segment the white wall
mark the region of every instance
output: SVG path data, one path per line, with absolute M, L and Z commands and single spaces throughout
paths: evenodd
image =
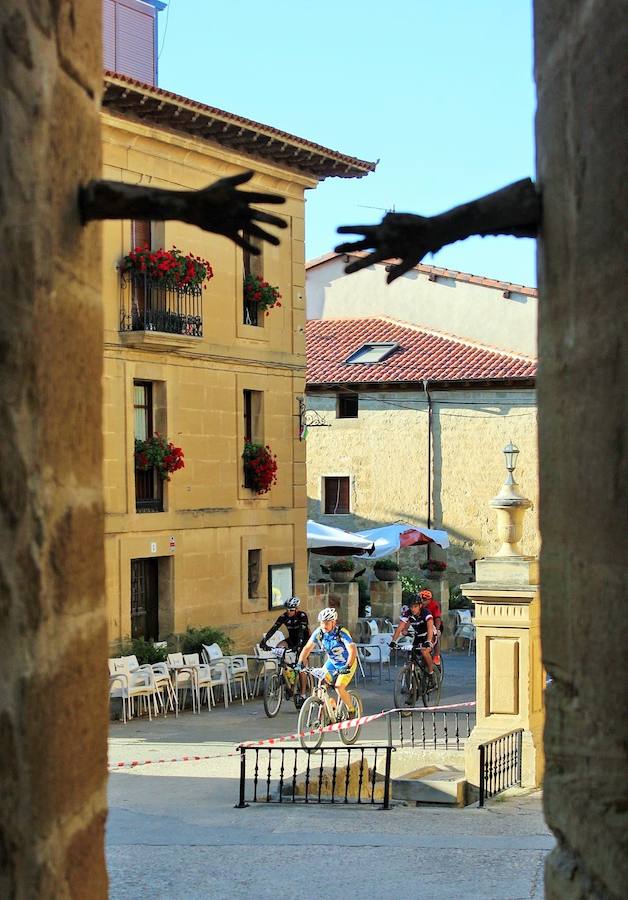
M 306 270 L 307 318 L 346 318 L 383 316 L 450 334 L 502 349 L 530 356 L 537 356 L 537 298 L 514 291 L 508 299 L 503 296 L 503 289 L 469 283 L 448 277 L 439 277 L 431 283 L 426 274 L 414 270 L 387 286 L 385 265 L 375 265 L 349 276 L 343 274 L 344 258 L 340 256 Z

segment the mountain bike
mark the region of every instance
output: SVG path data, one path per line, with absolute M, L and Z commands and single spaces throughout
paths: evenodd
M 283 648 L 282 651 L 277 651 L 277 662 L 278 670 L 273 672 L 265 681 L 263 692 L 263 704 L 266 715 L 271 718 L 277 715 L 281 707 L 284 698 L 293 700 L 296 709 L 299 709 L 299 676 L 294 670 L 295 663 L 288 663 L 285 658 L 288 652 L 294 652 L 287 648 Z M 311 677 L 308 676 L 307 692 L 311 692 L 312 686 Z
M 352 718 L 360 718 L 363 713 L 363 705 L 360 697 L 354 690 L 349 690 L 354 712 L 350 715 L 342 701 L 338 701 L 336 707 L 332 702 L 330 691 L 334 684 L 325 681 L 325 669 L 305 669 L 309 676 L 315 680 L 311 695 L 305 701 L 299 713 L 298 726 L 298 733 L 314 731 L 313 734 L 302 734 L 300 741 L 304 749 L 312 751 L 319 748 L 323 740 L 324 734 L 321 730 L 324 726 Z M 344 744 L 351 745 L 356 741 L 360 731 L 360 725 L 355 725 L 348 728 L 339 730 L 340 737 Z
M 407 662 L 400 670 L 395 680 L 394 691 L 394 702 L 396 708 L 415 707 L 420 696 L 425 707 L 438 706 L 440 699 L 443 675 L 441 664 L 435 665 L 433 670 L 434 684 L 430 685 L 429 674 L 423 657 L 419 648 L 410 648 Z

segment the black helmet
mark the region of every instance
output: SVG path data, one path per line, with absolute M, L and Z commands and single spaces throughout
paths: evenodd
M 421 596 L 417 593 L 413 592 L 408 594 L 406 599 L 407 601 L 407 605 L 410 606 L 417 605 L 421 603 Z

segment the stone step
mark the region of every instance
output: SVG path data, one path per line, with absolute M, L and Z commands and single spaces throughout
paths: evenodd
M 464 772 L 452 766 L 426 766 L 391 780 L 391 790 L 393 799 L 410 801 L 419 804 L 436 804 L 464 807 L 466 794 L 466 784 Z

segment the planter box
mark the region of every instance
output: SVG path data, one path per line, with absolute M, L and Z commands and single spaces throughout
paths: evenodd
M 381 581 L 386 581 L 391 582 L 399 580 L 399 574 L 398 570 L 374 569 L 374 573 L 377 579 Z

